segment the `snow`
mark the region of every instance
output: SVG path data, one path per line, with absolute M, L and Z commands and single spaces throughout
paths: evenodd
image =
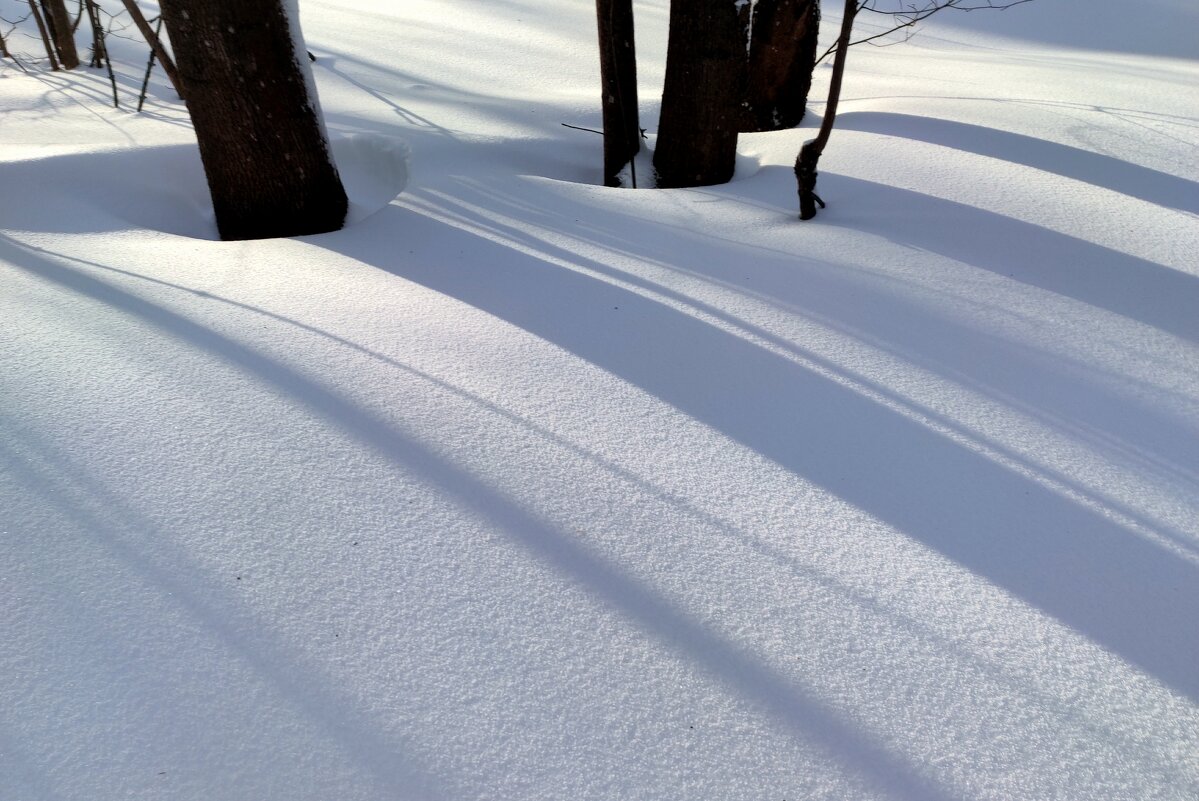
M 304 80 L 311 108 L 315 112 L 326 152 L 331 154 L 331 142 L 319 100 L 319 92 L 312 69 L 302 30 L 299 0 L 280 0 L 280 4 L 285 20 L 293 47 L 294 62 Z
M 158 72 L 144 114 L 110 108 L 106 73 L 0 70 L 0 384 L 0 799 L 949 799 L 1194 799 L 1199 788 L 1199 227 L 1199 54 L 1180 46 L 1196 15 L 1191 4 L 1154 0 L 1118 17 L 1079 0 L 1039 0 L 999 14 L 940 15 L 905 45 L 851 50 L 838 124 L 820 165 L 821 214 L 800 224 L 790 163 L 818 123 L 829 70 L 820 68 L 803 129 L 743 136 L 734 182 L 695 190 L 606 190 L 598 136 L 559 125 L 600 126 L 593 12 L 587 4 L 416 0 L 305 0 L 303 22 L 330 137 L 352 203 L 349 228 L 331 235 L 255 242 L 219 243 L 188 117 Z M 654 134 L 665 46 L 666 1 L 637 4 L 643 126 Z M 124 104 L 135 101 L 145 47 L 113 39 Z M 18 55 L 38 52 L 22 27 L 7 40 Z

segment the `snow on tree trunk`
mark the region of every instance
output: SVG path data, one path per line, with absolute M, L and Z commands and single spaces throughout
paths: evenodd
M 161 6 L 185 89 L 222 240 L 271 238 L 320 233 L 340 229 L 349 204 L 330 152 L 302 39 L 294 0 L 163 0 Z
M 746 73 L 746 43 L 742 12 L 750 0 L 673 0 L 671 4 L 666 71 L 654 164 L 660 187 L 684 187 L 724 183 L 731 179 L 735 166 L 736 148 Z
M 631 0 L 597 0 L 597 11 L 601 73 L 604 143 L 604 183 L 608 186 L 621 186 L 619 173 L 633 158 L 639 150 L 640 144 L 633 9 Z

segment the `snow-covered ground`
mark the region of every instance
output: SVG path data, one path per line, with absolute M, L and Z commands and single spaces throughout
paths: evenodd
M 943 14 L 907 45 L 856 48 L 818 189 L 830 207 L 799 224 L 790 163 L 818 120 L 829 70 L 822 66 L 803 130 L 743 136 L 738 177 L 727 186 L 675 191 L 602 189 L 598 137 L 559 125 L 599 125 L 593 5 L 522 0 L 304 0 L 303 19 L 330 133 L 354 203 L 352 226 L 336 234 L 282 241 L 218 243 L 187 115 L 158 74 L 145 113 L 111 109 L 103 72 L 24 74 L 5 61 L 0 79 L 0 800 L 133 799 L 504 799 L 891 799 L 1193 799 L 1199 796 L 1199 256 L 1199 8 L 1190 0 L 1114 4 L 1042 0 L 1002 13 Z M 643 126 L 656 129 L 667 1 L 637 3 Z M 145 48 L 116 39 L 123 105 L 133 102 Z M 35 56 L 37 43 L 17 33 L 9 46 Z

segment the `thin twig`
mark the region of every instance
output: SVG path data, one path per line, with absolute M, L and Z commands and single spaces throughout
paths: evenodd
M 984 10 L 994 10 L 1001 11 L 1033 0 L 1008 0 L 998 3 L 993 0 L 930 0 L 930 4 L 920 9 L 913 5 L 901 10 L 882 10 L 875 6 L 876 0 L 864 0 L 859 5 L 858 12 L 867 11 L 878 15 L 893 17 L 904 21 L 887 30 L 861 39 L 850 42 L 849 46 L 869 43 L 889 36 L 901 30 L 911 28 L 942 10 L 949 9 L 965 12 Z M 834 42 L 816 61 L 818 65 L 835 52 L 838 43 Z M 984 3 L 967 5 L 967 1 L 975 3 Z
M 603 131 L 598 130 L 589 128 L 572 125 L 562 122 L 564 123 L 559 123 L 563 126 L 571 129 L 595 133 L 603 136 Z

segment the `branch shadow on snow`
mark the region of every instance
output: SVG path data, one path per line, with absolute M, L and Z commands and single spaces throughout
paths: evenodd
M 962 122 L 899 113 L 898 112 L 845 112 L 837 116 L 837 126 L 844 129 L 912 139 L 997 159 L 1059 175 L 1163 206 L 1199 215 L 1199 183 L 1113 157 L 1025 135 Z
M 634 260 L 736 291 L 786 311 L 799 314 L 982 393 L 1094 446 L 1138 461 L 1143 469 L 1174 483 L 1199 483 L 1199 471 L 1189 447 L 1191 429 L 1157 407 L 1111 390 L 1113 373 L 968 324 L 918 296 L 912 297 L 898 279 L 847 264 L 830 266 L 797 258 L 793 254 L 723 238 L 707 230 L 700 236 L 676 224 L 626 215 L 615 225 L 583 203 L 563 197 L 540 203 L 515 198 L 506 188 L 461 178 L 453 198 L 440 192 L 436 201 L 443 210 L 500 239 L 563 261 L 579 260 L 575 253 L 531 232 L 471 217 L 472 208 L 505 209 L 509 218 L 535 222 L 546 231 L 562 231 L 600 247 L 618 260 Z M 615 266 L 589 261 L 589 267 L 722 320 L 778 347 L 815 362 L 820 360 L 794 343 L 710 305 Z M 735 183 L 713 190 L 693 190 L 718 204 L 722 197 L 747 191 L 748 185 Z M 1188 550 L 1196 550 L 1185 534 L 1167 531 L 1143 518 L 1139 522 Z M 881 220 L 894 200 L 879 186 L 876 212 Z M 776 206 L 754 204 L 789 223 L 794 213 Z M 1171 393 L 1119 375 L 1138 392 Z M 1067 476 L 1053 477 L 1084 496 L 1090 491 Z M 951 215 L 925 224 L 955 229 L 959 222 Z M 706 253 L 706 259 L 679 260 L 678 250 Z M 941 295 L 947 304 L 961 304 L 962 297 Z M 904 402 L 883 386 L 872 389 Z M 1189 398 L 1174 394 L 1172 401 L 1185 404 Z M 914 201 L 905 197 L 899 203 L 908 209 Z M 1135 511 L 1120 509 L 1129 517 L 1137 517 Z
M 217 358 L 297 402 L 308 411 L 332 423 L 352 439 L 396 465 L 411 470 L 490 523 L 541 562 L 551 566 L 749 701 L 758 705 L 798 735 L 815 743 L 856 776 L 893 795 L 911 801 L 949 801 L 953 796 L 897 755 L 882 747 L 803 688 L 730 641 L 701 624 L 654 589 L 629 576 L 621 567 L 527 510 L 482 479 L 454 464 L 317 380 L 171 310 L 89 274 L 1 241 L 0 254 L 16 269 L 141 322 L 203 354 Z M 278 660 L 289 660 L 269 643 L 259 643 L 223 624 L 230 610 L 219 609 L 178 583 L 175 576 L 122 541 L 121 533 L 59 498 L 47 478 L 29 474 L 41 493 L 84 526 L 107 536 L 105 547 L 143 574 L 151 584 L 178 594 L 188 611 L 211 627 L 251 664 L 280 684 L 282 692 L 333 732 L 350 727 L 351 748 L 366 743 L 368 766 L 392 786 L 410 793 L 413 781 L 426 797 L 446 797 L 423 772 L 403 760 L 387 763 L 387 745 L 369 732 L 341 721 L 333 691 L 323 688 L 317 679 L 293 672 L 281 674 L 269 667 Z M 128 511 L 130 525 L 146 530 L 153 525 Z
M 395 255 L 362 237 L 327 237 L 320 244 L 483 310 L 560 347 L 638 387 L 872 515 L 1045 612 L 1194 700 L 1199 698 L 1199 647 L 1190 630 L 1199 614 L 1199 573 L 1194 566 L 1092 509 L 845 386 L 693 316 L 585 273 L 613 274 L 619 271 L 482 216 L 439 195 L 407 211 L 393 206 L 380 215 L 379 225 L 421 243 L 421 256 L 397 265 Z M 998 240 L 1010 235 L 1009 225 L 1070 257 L 1102 248 L 971 209 Z M 574 232 L 587 206 L 554 199 L 557 230 Z M 1167 270 L 1121 256 L 1123 269 L 1147 269 L 1158 290 L 1176 288 Z M 635 239 L 636 220 L 620 219 L 607 226 L 613 238 Z M 1109 288 L 1100 297 L 1111 305 L 1124 305 Z M 1117 272 L 1114 258 L 1104 271 Z M 1071 286 L 1064 278 L 1049 285 Z M 884 197 L 878 203 L 903 201 Z
M 496 172 L 547 175 L 556 179 L 601 185 L 601 168 L 584 166 L 594 162 L 601 149 L 601 138 L 590 132 L 570 132 L 564 138 L 562 122 L 595 129 L 603 125 L 598 111 L 567 113 L 543 100 L 475 92 L 383 66 L 355 54 L 334 50 L 324 51 L 317 65 L 329 82 L 344 81 L 388 109 L 395 121 L 382 123 L 366 115 L 327 111 L 325 119 L 332 130 L 365 131 L 382 137 L 402 137 L 419 155 L 417 166 L 441 161 L 452 163 L 454 169 L 479 174 Z M 488 121 L 487 130 L 499 121 L 506 134 L 502 137 L 480 135 L 479 130 L 450 128 L 437 121 L 441 115 L 461 120 L 462 109 L 470 109 Z
M 831 175 L 825 190 L 851 213 L 842 218 L 850 225 L 862 224 L 897 243 L 935 253 L 989 272 L 1103 309 L 1199 344 L 1199 278 L 1148 260 L 1126 254 L 1066 234 L 975 207 L 871 181 Z M 836 190 L 826 189 L 835 182 Z

